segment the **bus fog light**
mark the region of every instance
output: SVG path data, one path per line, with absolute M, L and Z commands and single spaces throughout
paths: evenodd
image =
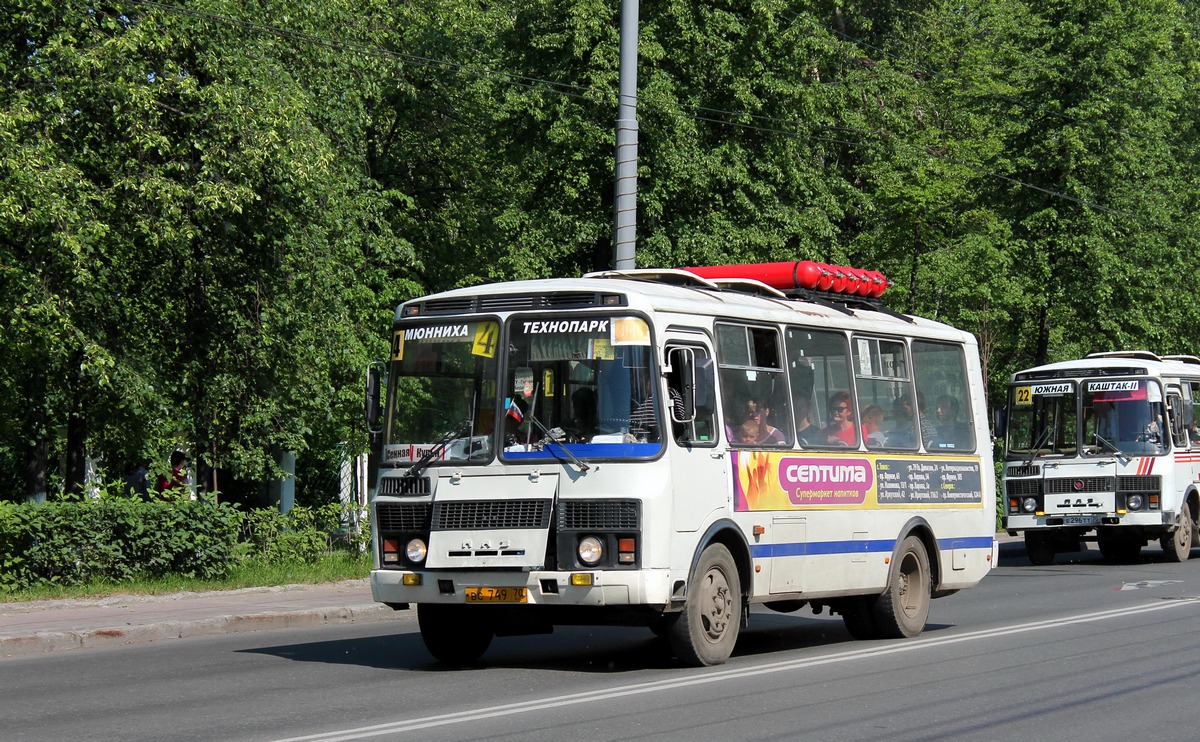
M 1141 510 L 1144 504 L 1144 499 L 1142 495 L 1130 495 L 1127 499 L 1127 509 L 1132 511 Z
M 591 566 L 600 562 L 603 556 L 603 544 L 599 539 L 593 536 L 588 536 L 580 540 L 577 551 L 580 561 L 584 564 Z
M 427 554 L 427 545 L 421 538 L 414 538 L 407 543 L 406 550 L 406 556 L 409 561 L 413 563 L 419 563 L 423 562 Z
M 1022 503 L 1022 507 L 1025 512 L 1032 512 L 1036 509 L 1037 503 L 1036 498 L 1030 497 L 1024 499 Z

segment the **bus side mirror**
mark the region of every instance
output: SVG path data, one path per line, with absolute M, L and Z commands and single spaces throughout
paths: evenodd
M 365 402 L 365 417 L 368 434 L 376 435 L 382 432 L 382 403 L 381 394 L 384 366 L 383 362 L 375 361 L 368 365 L 366 377 Z
M 1005 439 L 1007 430 L 1007 409 L 1004 407 L 996 407 L 993 411 L 993 436 L 999 439 Z
M 670 352 L 671 373 L 674 377 L 682 400 L 683 418 L 673 420 L 678 424 L 712 416 L 715 411 L 715 376 L 712 358 L 698 356 L 692 348 L 673 348 Z
M 677 407 L 674 403 L 668 406 L 673 423 L 688 423 L 695 419 L 694 409 L 695 373 L 695 360 L 694 351 L 689 348 L 671 348 L 668 360 L 670 366 L 668 386 L 679 393 L 681 404 Z M 682 410 L 682 418 L 678 413 Z

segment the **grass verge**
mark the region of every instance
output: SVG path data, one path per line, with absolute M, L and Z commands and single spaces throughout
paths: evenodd
M 0 602 L 22 602 L 40 600 L 97 598 L 120 594 L 167 594 L 177 592 L 194 592 L 298 584 L 314 584 L 364 578 L 370 574 L 371 556 L 369 552 L 360 554 L 347 551 L 333 551 L 314 562 L 274 563 L 251 559 L 237 566 L 222 579 L 196 579 L 174 576 L 151 579 L 134 579 L 118 583 L 99 582 L 78 586 L 62 586 L 44 585 L 11 593 L 0 593 Z

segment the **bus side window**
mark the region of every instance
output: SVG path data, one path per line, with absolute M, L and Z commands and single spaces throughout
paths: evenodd
M 790 326 L 786 329 L 785 346 L 797 442 L 803 448 L 819 448 L 838 447 L 843 444 L 831 444 L 823 431 L 829 420 L 828 401 L 836 392 L 850 390 L 849 354 L 845 335 L 839 332 L 822 331 L 800 326 Z
M 1169 424 L 1173 442 L 1176 447 L 1187 447 L 1189 443 L 1189 436 L 1185 419 L 1191 410 L 1189 406 L 1185 406 L 1182 397 L 1173 390 L 1168 395 Z
M 944 450 L 971 451 L 976 449 L 974 415 L 980 413 L 971 407 L 962 347 L 957 345 L 915 340 L 912 344 L 913 372 L 919 393 L 923 392 L 931 409 L 919 411 L 924 416 L 928 415 L 932 425 L 926 425 L 923 419 L 921 428 L 926 449 L 932 451 Z
M 1185 415 L 1185 424 L 1188 434 L 1191 447 L 1200 447 L 1200 382 L 1193 381 L 1188 383 L 1186 391 L 1190 391 L 1190 406 Z
M 732 445 L 790 447 L 793 441 L 791 408 L 777 330 L 771 327 L 725 324 L 717 324 L 716 331 L 718 342 L 718 361 L 726 442 Z
M 668 409 L 674 440 L 685 445 L 712 445 L 717 442 L 714 434 L 715 394 L 715 377 L 713 364 L 705 348 L 696 346 L 668 346 L 667 357 L 671 369 L 666 378 L 668 389 Z

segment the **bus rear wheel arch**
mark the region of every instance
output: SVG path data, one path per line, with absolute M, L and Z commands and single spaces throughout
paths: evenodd
M 887 586 L 883 594 L 842 598 L 831 604 L 841 614 L 846 628 L 853 638 L 861 640 L 916 637 L 923 631 L 928 615 L 932 598 L 934 580 L 928 550 L 924 541 L 917 534 L 911 534 L 902 540 L 894 551 L 888 574 Z

